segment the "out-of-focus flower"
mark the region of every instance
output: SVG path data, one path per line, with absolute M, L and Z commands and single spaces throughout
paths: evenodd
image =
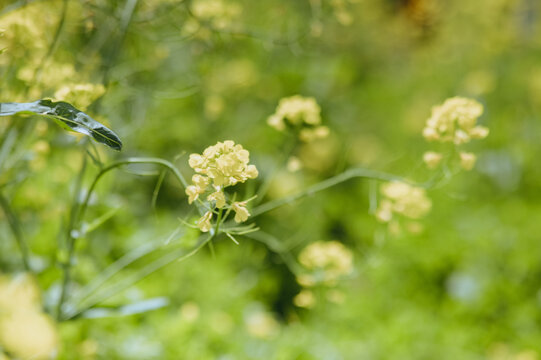
M 280 100 L 275 113 L 268 117 L 267 121 L 268 125 L 279 131 L 284 131 L 289 127 L 296 129 L 301 140 L 305 142 L 309 142 L 329 136 L 329 128 L 325 126 L 321 126 L 321 108 L 313 97 L 304 97 L 299 95 L 295 95 Z
M 54 97 L 57 101 L 65 101 L 76 105 L 76 107 L 84 109 L 105 93 L 105 87 L 101 84 L 83 83 L 78 84 L 72 84 L 63 86 L 55 92 Z
M 433 107 L 431 116 L 427 121 L 426 126 L 423 131 L 423 135 L 428 141 L 454 142 L 457 146 L 468 142 L 472 139 L 482 139 L 488 135 L 488 129 L 477 125 L 477 119 L 483 114 L 483 106 L 475 100 L 461 97 L 454 97 L 446 100 L 443 104 Z
M 256 311 L 253 311 L 246 317 L 245 322 L 246 328 L 249 334 L 254 337 L 258 338 L 265 339 L 271 338 L 277 334 L 279 330 L 279 324 L 274 317 L 270 313 L 260 310 Z
M 310 290 L 304 289 L 300 292 L 294 297 L 293 302 L 296 306 L 301 307 L 308 308 L 312 308 L 314 307 L 316 303 L 316 299 L 312 291 Z
M 308 287 L 312 286 L 318 283 L 331 286 L 335 284 L 339 278 L 352 272 L 353 268 L 353 255 L 351 251 L 339 242 L 335 241 L 323 242 L 325 241 L 319 241 L 311 244 L 304 249 L 299 256 L 299 261 L 301 265 L 309 271 L 309 273 L 298 276 L 298 282 L 302 285 Z
M 407 184 L 399 181 L 393 181 L 381 185 L 380 190 L 383 197 L 375 213 L 376 219 L 381 222 L 389 224 L 390 228 L 393 232 L 397 232 L 400 227 L 397 221 L 400 216 L 409 219 L 417 220 L 425 216 L 431 209 L 432 203 L 426 194 L 425 189 Z M 418 224 L 412 228 L 417 234 L 420 230 Z
M 22 275 L 11 278 L 0 275 L 0 346 L 15 357 L 23 360 L 32 359 L 40 360 L 50 359 L 56 351 L 59 341 L 57 332 L 53 322 L 47 315 L 42 312 L 39 297 L 39 291 L 33 279 L 27 275 Z
M 435 169 L 440 164 L 443 157 L 444 156 L 440 153 L 434 152 L 432 151 L 428 151 L 423 154 L 423 160 L 429 169 Z
M 468 170 L 472 170 L 475 165 L 477 159 L 476 155 L 470 152 L 461 152 L 459 153 L 460 161 L 460 165 L 463 169 Z
M 483 114 L 483 106 L 475 100 L 461 97 L 454 97 L 446 100 L 443 104 L 433 107 L 431 117 L 429 118 L 423 131 L 423 135 L 426 140 L 452 144 L 458 148 L 474 139 L 483 139 L 487 137 L 489 133 L 489 128 L 477 124 L 477 119 Z M 458 156 L 445 157 L 446 161 L 449 160 L 459 164 L 464 170 L 470 170 L 474 167 L 476 158 L 474 154 L 468 152 L 460 151 Z M 433 169 L 437 168 L 444 157 L 444 154 L 428 151 L 423 156 L 423 160 L 429 169 Z M 451 154 L 457 154 L 453 150 Z

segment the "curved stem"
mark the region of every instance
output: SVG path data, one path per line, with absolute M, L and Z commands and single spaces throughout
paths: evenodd
M 154 164 L 162 166 L 166 168 L 172 172 L 182 185 L 185 189 L 188 185 L 186 181 L 180 172 L 171 162 L 158 158 L 130 158 L 115 162 L 101 169 L 94 179 L 90 187 L 87 192 L 86 196 L 82 204 L 81 209 L 78 216 L 78 221 L 84 219 L 85 213 L 91 196 L 97 184 L 104 174 L 114 169 L 125 165 L 134 164 Z
M 271 201 L 256 207 L 252 211 L 251 218 L 293 202 L 299 199 L 327 189 L 341 183 L 353 178 L 366 178 L 385 181 L 396 181 L 411 182 L 401 177 L 390 174 L 363 168 L 353 168 L 355 169 L 350 169 L 340 174 L 313 185 L 304 190 L 289 196 Z
M 108 172 L 123 165 L 136 164 L 155 164 L 165 167 L 172 172 L 182 185 L 185 188 L 188 184 L 178 169 L 171 162 L 157 158 L 129 158 L 127 159 L 115 162 L 101 169 L 92 182 L 78 211 L 73 209 L 70 219 L 70 225 L 68 228 L 68 258 L 67 263 L 63 265 L 64 275 L 62 284 L 61 293 L 57 306 L 57 317 L 59 320 L 63 318 L 62 307 L 66 299 L 68 284 L 70 280 L 70 270 L 75 247 L 76 239 L 72 233 L 79 225 L 84 218 L 91 196 L 100 179 Z M 76 191 L 76 195 L 77 197 L 80 191 Z M 84 166 L 86 165 L 86 157 Z

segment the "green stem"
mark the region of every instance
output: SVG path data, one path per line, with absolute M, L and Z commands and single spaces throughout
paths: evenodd
M 73 233 L 75 230 L 77 223 L 77 215 L 79 207 L 79 202 L 83 180 L 87 165 L 86 147 L 85 145 L 83 152 L 83 163 L 80 171 L 77 177 L 72 206 L 70 212 L 69 222 L 66 235 L 67 243 L 67 259 L 62 259 L 62 264 L 63 276 L 61 289 L 56 311 L 56 316 L 58 320 L 62 317 L 62 308 L 67 296 L 67 290 L 71 277 L 71 268 L 73 261 L 76 239 Z
M 188 185 L 186 181 L 180 172 L 173 164 L 168 161 L 158 158 L 129 158 L 111 164 L 101 169 L 94 179 L 87 193 L 82 205 L 78 217 L 79 222 L 84 218 L 88 203 L 93 192 L 97 184 L 104 174 L 114 169 L 125 165 L 134 164 L 154 164 L 162 166 L 166 168 L 172 172 L 182 185 L 185 189 Z
M 200 240 L 190 251 L 186 252 L 182 248 L 175 251 L 166 252 L 167 254 L 152 262 L 130 277 L 125 278 L 124 280 L 107 289 L 105 289 L 102 295 L 98 294 L 95 298 L 89 300 L 76 310 L 71 313 L 66 315 L 62 320 L 70 320 L 80 316 L 83 312 L 108 299 L 132 285 L 142 280 L 157 271 L 175 261 L 181 261 L 190 257 L 196 253 L 210 241 L 214 238 L 214 235 L 210 235 L 202 238 Z
M 256 207 L 252 211 L 251 218 L 293 202 L 306 196 L 312 195 L 316 193 L 327 189 L 341 183 L 353 178 L 366 178 L 384 181 L 398 181 L 409 182 L 409 181 L 399 176 L 363 168 L 353 168 L 355 169 L 350 169 L 342 173 L 311 186 L 306 189 L 295 194 L 271 201 Z
M 29 263 L 29 252 L 28 247 L 24 239 L 19 221 L 12 209 L 7 198 L 6 199 L 2 193 L 0 193 L 0 206 L 3 210 L 5 214 L 15 240 L 19 248 L 21 253 L 23 266 L 26 271 L 30 271 L 31 269 Z
M 70 218 L 70 223 L 68 227 L 68 246 L 67 253 L 68 259 L 67 263 L 63 264 L 63 271 L 64 273 L 61 290 L 61 294 L 57 306 L 57 319 L 63 319 L 62 307 L 66 299 L 67 293 L 67 288 L 69 284 L 71 265 L 72 265 L 76 239 L 73 235 L 73 231 L 78 228 L 79 224 L 83 220 L 92 194 L 97 184 L 104 174 L 112 170 L 121 166 L 131 164 L 155 164 L 166 167 L 174 174 L 185 188 L 187 183 L 177 168 L 171 163 L 165 160 L 157 158 L 130 158 L 110 164 L 99 171 L 87 192 L 82 204 L 78 208 L 78 198 L 82 182 L 82 177 L 86 164 L 86 155 L 83 166 L 77 181 L 76 199 L 74 200 L 74 204 Z

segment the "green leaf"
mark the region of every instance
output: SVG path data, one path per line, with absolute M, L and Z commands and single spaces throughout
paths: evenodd
M 55 120 L 64 128 L 69 129 L 82 134 L 90 136 L 95 140 L 116 150 L 120 151 L 122 147 L 122 143 L 120 139 L 114 132 L 95 120 L 85 113 L 77 109 L 67 102 L 55 102 L 45 99 L 29 103 L 0 103 L 0 116 L 5 116 L 17 114 L 33 114 L 42 115 Z

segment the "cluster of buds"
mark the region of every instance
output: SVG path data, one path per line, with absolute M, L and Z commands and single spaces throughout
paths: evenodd
M 293 96 L 281 99 L 276 109 L 275 113 L 268 117 L 267 121 L 268 125 L 279 131 L 285 131 L 288 127 L 296 130 L 300 139 L 304 142 L 311 142 L 315 140 L 324 138 L 329 135 L 329 128 L 321 125 L 321 109 L 314 98 L 310 97 L 303 97 L 299 95 Z
M 307 272 L 296 277 L 299 284 L 305 287 L 294 299 L 296 305 L 302 307 L 312 307 L 315 303 L 315 296 L 310 288 L 320 284 L 330 287 L 335 286 L 340 278 L 353 272 L 353 255 L 351 251 L 341 243 L 337 241 L 317 241 L 304 248 L 300 254 L 298 259 L 300 264 L 305 268 Z
M 376 217 L 378 221 L 389 224 L 392 230 L 399 231 L 399 222 L 400 216 L 409 220 L 417 220 L 426 216 L 432 207 L 432 203 L 426 194 L 425 189 L 407 184 L 399 181 L 393 181 L 381 185 L 380 190 L 383 197 L 376 211 Z M 419 227 L 417 223 L 413 222 L 408 224 L 408 229 L 416 233 Z
M 243 148 L 241 144 L 236 144 L 232 141 L 225 141 L 216 144 L 205 149 L 203 154 L 191 154 L 189 160 L 189 165 L 196 173 L 192 178 L 192 184 L 186 188 L 186 194 L 190 204 L 206 195 L 206 199 L 211 208 L 198 220 L 198 226 L 202 232 L 206 232 L 210 231 L 214 208 L 220 209 L 227 208 L 235 211 L 235 216 L 234 220 L 238 223 L 246 221 L 250 215 L 246 207 L 246 201 L 239 202 L 235 202 L 228 204 L 224 188 L 240 183 L 244 183 L 247 179 L 255 179 L 258 175 L 258 171 L 255 165 L 249 165 L 249 152 Z
M 482 139 L 488 136 L 490 130 L 483 126 L 477 125 L 477 119 L 483 114 L 483 106 L 478 102 L 474 100 L 460 97 L 454 97 L 446 100 L 443 104 L 433 107 L 431 116 L 427 121 L 425 128 L 423 130 L 423 136 L 428 141 L 435 141 L 443 143 L 450 143 L 456 146 L 464 145 L 475 139 Z M 423 154 L 423 159 L 429 169 L 433 169 L 438 167 L 444 157 L 442 153 L 430 151 Z M 476 160 L 475 154 L 469 152 L 459 151 L 459 159 L 460 165 L 463 169 L 470 170 L 474 167 Z

